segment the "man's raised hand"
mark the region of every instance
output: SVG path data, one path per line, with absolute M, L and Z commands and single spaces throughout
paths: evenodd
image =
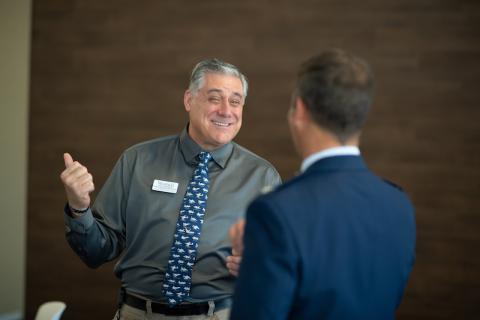
M 71 208 L 79 210 L 87 209 L 90 205 L 91 200 L 90 197 L 90 193 L 94 191 L 94 187 L 93 178 L 85 166 L 81 165 L 78 161 L 74 161 L 72 157 L 69 153 L 64 153 L 65 170 L 61 173 L 60 178 L 65 188 L 68 203 Z

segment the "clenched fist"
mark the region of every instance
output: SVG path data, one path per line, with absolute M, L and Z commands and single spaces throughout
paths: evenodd
M 65 169 L 60 176 L 61 180 L 64 185 L 69 206 L 74 209 L 81 210 L 88 208 L 91 202 L 90 193 L 94 191 L 94 187 L 93 178 L 85 166 L 81 165 L 78 161 L 74 161 L 72 157 L 69 153 L 65 153 L 64 156 Z

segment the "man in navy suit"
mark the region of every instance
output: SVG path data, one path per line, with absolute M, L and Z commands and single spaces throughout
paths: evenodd
M 360 133 L 372 101 L 373 91 L 373 77 L 370 67 L 362 59 L 340 50 L 330 50 L 314 57 L 303 64 L 299 71 L 288 120 L 295 147 L 302 158 L 301 174 L 269 193 L 261 196 L 251 203 L 248 209 L 242 245 L 243 223 L 239 223 L 230 230 L 237 259 L 242 258 L 231 316 L 232 320 L 333 319 L 393 319 L 400 303 L 415 259 L 415 225 L 414 210 L 408 197 L 400 188 L 377 177 L 365 165 L 358 148 Z

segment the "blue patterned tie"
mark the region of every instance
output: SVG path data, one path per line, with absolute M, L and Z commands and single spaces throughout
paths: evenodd
M 183 301 L 189 295 L 191 283 L 192 268 L 195 262 L 202 223 L 204 218 L 209 185 L 208 170 L 208 162 L 212 157 L 210 153 L 206 152 L 201 152 L 198 157 L 199 161 L 185 194 L 176 226 L 174 237 L 174 241 L 172 245 L 163 284 L 163 294 L 168 300 L 169 305 L 173 306 Z

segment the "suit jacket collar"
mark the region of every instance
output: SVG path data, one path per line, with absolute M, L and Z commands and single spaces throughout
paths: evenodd
M 312 164 L 304 173 L 305 174 L 322 171 L 326 172 L 326 171 L 349 170 L 366 170 L 367 168 L 366 164 L 361 156 L 337 156 L 325 158 L 319 160 Z

